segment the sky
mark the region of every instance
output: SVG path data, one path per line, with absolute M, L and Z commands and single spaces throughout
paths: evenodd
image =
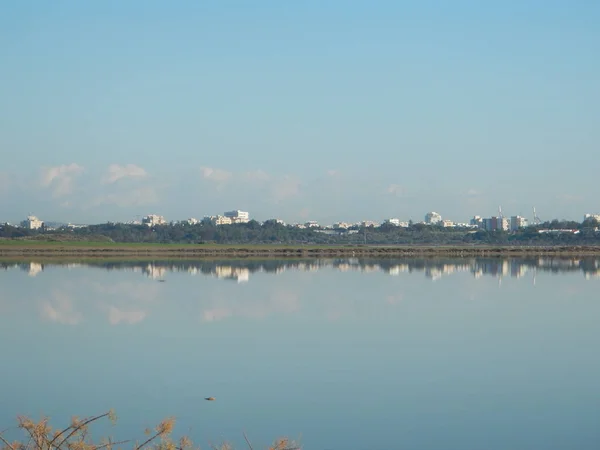
M 493 216 L 501 205 L 504 214 L 531 217 L 533 205 L 542 220 L 557 218 L 582 220 L 584 213 L 600 213 L 596 192 L 600 134 L 600 3 L 595 1 L 509 0 L 502 2 L 453 1 L 251 1 L 112 1 L 95 2 L 26 0 L 0 3 L 0 221 L 17 222 L 31 212 L 46 221 L 89 223 L 132 220 L 147 214 L 160 214 L 171 220 L 219 214 L 232 209 L 246 210 L 256 219 L 280 218 L 289 222 L 315 220 L 325 223 L 389 218 L 420 220 L 431 210 L 451 220 L 466 221 L 474 215 Z

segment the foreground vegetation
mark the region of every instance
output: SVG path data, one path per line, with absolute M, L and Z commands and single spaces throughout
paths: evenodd
M 84 418 L 73 417 L 69 425 L 64 428 L 54 428 L 50 425 L 48 416 L 43 418 L 37 422 L 27 417 L 18 417 L 18 429 L 23 432 L 23 438 L 10 441 L 4 437 L 6 431 L 0 433 L 0 450 L 105 450 L 122 449 L 126 443 L 134 450 L 193 450 L 197 448 L 189 438 L 185 436 L 178 439 L 173 439 L 172 434 L 175 423 L 173 418 L 165 419 L 154 428 L 145 430 L 145 437 L 138 441 L 132 441 L 126 440 L 116 441 L 109 437 L 98 440 L 93 440 L 89 429 L 91 424 L 102 419 L 109 419 L 113 424 L 117 421 L 114 412 L 110 411 L 100 415 Z M 277 439 L 268 450 L 300 450 L 301 446 L 286 438 Z M 209 445 L 214 450 L 232 450 L 230 444 L 224 443 L 219 445 Z M 253 450 L 253 446 L 245 433 L 244 438 L 249 449 Z

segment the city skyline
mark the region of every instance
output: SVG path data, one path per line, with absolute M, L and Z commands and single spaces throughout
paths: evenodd
M 168 218 L 160 214 L 152 213 L 141 215 L 126 221 L 114 221 L 106 220 L 95 223 L 77 223 L 70 221 L 45 220 L 30 212 L 25 220 L 10 221 L 4 220 L 0 216 L 0 224 L 8 224 L 33 229 L 37 229 L 48 223 L 53 223 L 67 225 L 84 226 L 108 223 L 143 224 L 150 226 L 175 224 L 184 222 L 193 225 L 209 220 L 214 225 L 227 225 L 237 223 L 246 223 L 253 220 L 263 223 L 272 220 L 276 221 L 284 225 L 293 225 L 316 226 L 324 228 L 346 228 L 358 225 L 369 226 L 369 225 L 378 226 L 386 223 L 402 227 L 408 227 L 410 223 L 422 223 L 432 225 L 441 225 L 447 227 L 455 227 L 474 226 L 486 229 L 500 229 L 513 230 L 556 220 L 567 220 L 581 223 L 590 218 L 600 222 L 600 213 L 584 212 L 579 219 L 565 219 L 553 217 L 542 220 L 537 213 L 535 207 L 532 208 L 531 217 L 514 214 L 504 214 L 499 206 L 497 213 L 487 216 L 473 213 L 467 220 L 453 220 L 435 211 L 429 211 L 419 219 L 394 217 L 376 218 L 364 218 L 357 221 L 350 221 L 339 219 L 330 223 L 326 223 L 315 220 L 308 220 L 297 222 L 289 222 L 277 216 L 271 216 L 267 218 L 256 218 L 249 211 L 235 210 L 197 216 L 189 215 L 184 218 Z M 516 224 L 511 223 L 516 220 Z
M 583 211 L 598 211 L 598 203 L 591 186 L 597 173 L 600 92 L 598 88 L 599 4 L 531 1 L 491 3 L 455 2 L 409 3 L 386 0 L 365 3 L 260 1 L 234 6 L 183 1 L 173 5 L 132 1 L 113 5 L 103 2 L 33 2 L 0 4 L 0 50 L 3 56 L 0 115 L 0 216 L 14 222 L 32 213 L 51 221 L 90 223 L 127 220 L 153 211 L 168 217 L 202 215 L 239 205 L 261 219 L 277 215 L 292 223 L 313 220 L 325 223 L 383 217 L 419 218 L 430 209 L 459 222 L 475 214 L 492 215 L 499 205 L 512 214 L 529 217 L 533 205 L 540 217 L 579 220 Z

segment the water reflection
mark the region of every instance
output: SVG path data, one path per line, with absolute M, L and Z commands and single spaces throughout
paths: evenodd
M 16 414 L 46 414 L 58 419 L 116 409 L 125 439 L 170 414 L 178 417 L 180 429 L 204 447 L 225 437 L 241 449 L 245 443 L 238 430 L 248 430 L 254 442 L 267 443 L 276 435 L 301 436 L 306 448 L 337 449 L 391 448 L 399 438 L 404 448 L 519 449 L 596 449 L 599 441 L 598 382 L 600 371 L 596 347 L 600 337 L 597 283 L 585 280 L 600 275 L 598 258 L 456 259 L 345 259 L 290 260 L 179 260 L 55 262 L 40 260 L 1 263 L 0 280 L 0 351 L 7 362 L 2 373 L 0 421 L 10 427 Z M 216 396 L 217 402 L 204 402 L 206 396 Z
M 51 262 L 0 262 L 0 268 L 6 270 L 19 269 L 27 272 L 29 276 L 35 277 L 49 267 L 58 266 L 70 269 L 82 267 L 136 272 L 156 280 L 163 280 L 171 273 L 188 273 L 193 276 L 199 274 L 244 283 L 250 280 L 251 275 L 262 273 L 277 275 L 291 270 L 312 272 L 328 268 L 342 272 L 355 271 L 365 273 L 382 272 L 391 276 L 398 276 L 405 273 L 423 273 L 428 280 L 435 281 L 445 276 L 464 272 L 471 273 L 475 279 L 485 276 L 521 278 L 531 271 L 535 274 L 539 271 L 555 273 L 564 272 L 580 272 L 588 279 L 600 277 L 600 259 L 592 257 L 572 258 L 546 257 L 505 259 L 493 258 L 438 259 L 422 258 L 373 260 L 354 258 L 294 260 L 245 260 L 241 259 L 225 260 L 174 261 L 170 260 L 134 261 L 104 261 L 79 263 L 55 261 Z

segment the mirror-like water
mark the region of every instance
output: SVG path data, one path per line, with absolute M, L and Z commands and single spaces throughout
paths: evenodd
M 143 429 L 172 414 L 178 419 L 176 433 L 188 433 L 201 447 L 227 439 L 242 448 L 244 429 L 259 447 L 282 435 L 300 437 L 306 449 L 589 449 L 597 449 L 600 442 L 600 365 L 597 348 L 600 338 L 600 262 L 596 259 L 504 259 L 275 260 L 0 263 L 0 312 L 0 353 L 3 359 L 0 392 L 0 430 L 14 424 L 17 414 L 50 414 L 57 426 L 67 422 L 72 415 L 90 415 L 114 408 L 120 418 L 116 437 L 142 437 Z M 214 395 L 214 403 L 202 400 Z

